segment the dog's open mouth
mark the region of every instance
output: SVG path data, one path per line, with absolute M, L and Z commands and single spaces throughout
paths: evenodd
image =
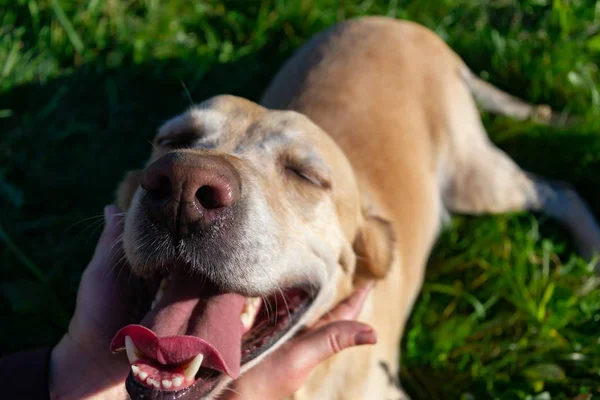
M 283 289 L 272 295 L 262 297 L 246 297 L 239 294 L 223 292 L 200 277 L 194 279 L 184 275 L 173 274 L 164 279 L 153 303 L 153 308 L 148 312 L 139 325 L 128 325 L 117 332 L 111 344 L 111 352 L 126 351 L 132 369 L 126 384 L 129 393 L 133 399 L 199 399 L 211 392 L 225 374 L 235 379 L 239 376 L 241 367 L 267 350 L 297 324 L 314 300 L 314 296 L 302 288 Z

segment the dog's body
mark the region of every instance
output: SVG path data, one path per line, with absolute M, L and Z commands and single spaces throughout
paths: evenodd
M 396 235 L 395 261 L 387 277 L 378 284 L 363 315 L 364 320 L 373 325 L 379 334 L 379 344 L 373 348 L 348 351 L 322 366 L 295 399 L 397 399 L 396 389 L 382 365 L 388 365 L 393 378 L 397 376 L 399 339 L 415 298 L 421 287 L 426 262 L 446 210 L 473 214 L 506 212 L 547 207 L 551 215 L 562 217 L 562 212 L 574 214 L 561 219 L 568 224 L 572 221 L 591 223 L 591 228 L 577 235 L 586 255 L 600 247 L 600 237 L 591 215 L 581 209 L 573 193 L 550 189 L 543 181 L 531 179 L 489 142 L 470 92 L 467 80 L 473 79 L 463 62 L 439 37 L 419 25 L 382 18 L 365 18 L 337 26 L 313 39 L 289 61 L 265 94 L 262 104 L 268 108 L 296 110 L 306 115 L 334 138 L 351 162 L 362 193 L 368 195 L 371 212 L 391 221 Z M 557 195 L 556 202 L 550 205 L 545 196 Z
M 415 24 L 382 18 L 364 18 L 341 24 L 317 36 L 300 50 L 283 68 L 264 95 L 262 105 L 268 109 L 294 110 L 307 116 L 331 137 L 347 157 L 355 177 L 358 191 L 343 163 L 334 144 L 324 139 L 308 141 L 320 150 L 333 172 L 334 203 L 337 216 L 340 230 L 357 253 L 356 272 L 353 262 L 344 279 L 332 272 L 327 275 L 332 284 L 325 284 L 314 312 L 304 322 L 315 319 L 336 301 L 349 294 L 354 277 L 369 276 L 380 279 L 362 311 L 361 319 L 374 327 L 378 334 L 378 345 L 345 351 L 318 367 L 304 387 L 293 396 L 297 399 L 400 399 L 403 395 L 396 382 L 398 367 L 398 350 L 403 328 L 422 283 L 426 262 L 447 212 L 479 213 L 497 213 L 528 209 L 545 211 L 566 225 L 587 257 L 600 248 L 600 229 L 576 193 L 525 173 L 488 140 L 470 91 L 474 90 L 501 112 L 514 112 L 518 118 L 532 117 L 540 111 L 485 85 L 471 74 L 460 58 L 429 30 Z M 224 98 L 203 108 L 221 109 L 226 117 L 236 121 L 243 116 L 245 122 L 236 125 L 236 130 L 247 132 L 270 118 L 262 108 L 236 98 Z M 191 112 L 166 124 L 159 134 L 159 138 L 195 127 Z M 125 184 L 121 191 L 121 205 L 128 209 L 138 180 Z M 375 233 L 361 233 L 362 220 L 373 219 L 383 226 Z M 332 252 L 343 258 L 348 256 L 344 246 L 327 242 Z M 303 130 L 314 129 L 294 120 L 279 126 Z M 217 149 L 228 154 L 239 154 L 240 145 L 228 145 Z M 323 225 L 317 225 L 312 232 L 319 235 Z M 130 261 L 140 257 L 129 249 Z M 154 161 L 166 152 L 155 150 Z M 126 250 L 128 236 L 136 236 L 126 228 Z M 328 232 L 327 239 L 339 235 Z M 362 247 L 370 248 L 365 256 Z M 356 235 L 363 241 L 357 245 Z

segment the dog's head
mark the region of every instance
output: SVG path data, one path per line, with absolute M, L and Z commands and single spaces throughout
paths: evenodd
M 127 211 L 123 242 L 128 261 L 136 274 L 149 277 L 161 276 L 162 283 L 152 307 L 138 325 L 126 326 L 115 337 L 112 350 L 126 349 L 133 368 L 126 385 L 132 397 L 157 398 L 211 398 L 229 381 L 254 365 L 288 339 L 303 325 L 315 320 L 338 300 L 349 293 L 358 273 L 380 277 L 384 276 L 392 259 L 392 239 L 389 224 L 379 218 L 367 214 L 350 164 L 339 147 L 318 126 L 297 112 L 268 110 L 252 102 L 231 96 L 219 96 L 206 101 L 164 124 L 157 134 L 151 159 L 143 171 L 129 173 L 119 189 L 119 205 Z

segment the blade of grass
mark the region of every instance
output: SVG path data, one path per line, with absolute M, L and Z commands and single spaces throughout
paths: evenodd
M 435 283 L 425 283 L 424 288 L 433 292 L 434 292 L 461 297 L 471 304 L 474 309 L 476 313 L 477 317 L 481 318 L 485 317 L 486 310 L 484 306 L 476 297 L 469 293 L 467 293 L 454 287 L 447 285 Z
M 71 43 L 77 52 L 81 54 L 84 50 L 84 46 L 82 41 L 80 37 L 75 30 L 71 22 L 58 2 L 58 0 L 51 0 L 51 5 L 53 11 L 63 28 L 67 34 Z

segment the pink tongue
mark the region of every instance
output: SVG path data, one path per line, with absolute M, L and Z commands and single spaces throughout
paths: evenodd
M 138 325 L 128 325 L 115 334 L 110 350 L 114 351 L 124 348 L 125 336 L 130 336 L 138 348 L 147 356 L 152 358 L 162 364 L 179 364 L 190 360 L 200 353 L 204 355 L 203 366 L 221 371 L 235 379 L 239 376 L 243 327 L 240 317 L 245 300 L 243 296 L 230 293 L 218 293 L 199 279 L 173 274 L 160 300 L 140 323 L 152 331 Z

